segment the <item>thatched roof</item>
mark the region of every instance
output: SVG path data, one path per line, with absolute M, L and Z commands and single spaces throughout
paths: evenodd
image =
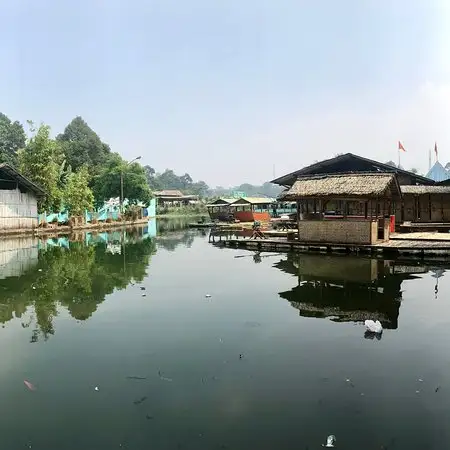
M 367 198 L 401 196 L 401 192 L 395 174 L 387 173 L 364 173 L 354 174 L 325 175 L 299 178 L 287 192 L 280 195 L 279 200 L 296 200 L 304 198 L 325 197 L 344 197 L 348 198 L 359 197 Z
M 402 194 L 413 194 L 417 195 L 432 194 L 450 194 L 450 186 L 444 186 L 434 185 L 430 186 L 418 185 L 405 185 L 401 186 L 401 190 Z

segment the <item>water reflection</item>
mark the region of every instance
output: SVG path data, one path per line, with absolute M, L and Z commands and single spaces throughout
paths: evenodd
M 188 229 L 188 223 L 196 221 L 196 218 L 188 217 L 178 217 L 180 218 L 166 219 L 158 219 L 157 224 L 158 239 L 157 240 L 158 246 L 166 250 L 173 252 L 180 245 L 190 249 L 196 237 L 200 236 L 207 237 L 207 230 L 201 229 Z
M 125 289 L 132 281 L 141 282 L 146 275 L 151 256 L 156 252 L 155 240 L 148 237 L 144 226 L 110 233 L 80 233 L 67 237 L 58 237 L 41 240 L 8 240 L 9 253 L 20 255 L 12 263 L 11 269 L 7 271 L 9 275 L 0 280 L 0 322 L 4 324 L 14 318 L 23 318 L 22 327 L 32 329 L 30 341 L 35 342 L 41 337 L 45 340 L 54 333 L 53 319 L 60 312 L 59 307 L 63 307 L 75 320 L 86 320 L 95 312 L 106 296 L 116 289 Z M 30 313 L 29 317 L 24 317 L 26 311 Z M 8 258 L 4 257 L 2 263 Z
M 289 301 L 293 307 L 299 310 L 299 314 L 304 317 L 327 318 L 336 322 L 361 321 L 368 319 L 379 320 L 385 329 L 398 329 L 398 320 L 402 297 L 401 285 L 404 280 L 417 278 L 416 274 L 429 272 L 426 266 L 411 265 L 403 264 L 399 262 L 357 257 L 302 254 L 289 254 L 287 258 L 274 264 L 277 268 L 298 277 L 298 285 L 287 291 L 279 293 L 280 297 Z M 374 336 L 365 336 L 370 339 Z

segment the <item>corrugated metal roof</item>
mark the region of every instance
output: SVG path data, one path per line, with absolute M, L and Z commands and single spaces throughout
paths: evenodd
M 35 193 L 36 196 L 42 196 L 47 193 L 39 186 L 24 176 L 20 173 L 13 167 L 6 163 L 0 163 L 0 170 L 4 172 L 8 175 L 14 179 L 21 185 L 27 189 Z
M 274 203 L 276 200 L 272 198 L 266 197 L 242 197 L 242 198 L 235 200 L 233 204 L 247 204 L 245 203 L 252 204 L 267 204 Z

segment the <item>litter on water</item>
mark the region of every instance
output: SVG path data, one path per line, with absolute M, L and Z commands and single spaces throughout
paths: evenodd
M 334 445 L 336 441 L 336 437 L 333 435 L 329 435 L 327 438 L 326 445 L 322 444 L 323 447 L 334 447 Z

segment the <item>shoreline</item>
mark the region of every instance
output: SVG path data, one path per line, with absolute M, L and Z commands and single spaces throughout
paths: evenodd
M 75 232 L 80 232 L 93 230 L 94 231 L 100 231 L 139 225 L 143 225 L 147 223 L 156 217 L 149 217 L 144 219 L 139 219 L 135 221 L 120 221 L 108 223 L 86 224 L 71 227 L 71 226 L 64 225 L 56 227 L 40 228 L 28 229 L 30 228 L 22 229 L 6 229 L 0 230 L 0 239 L 4 238 L 28 236 L 35 237 L 50 235 L 59 235 L 63 234 L 66 235 Z

